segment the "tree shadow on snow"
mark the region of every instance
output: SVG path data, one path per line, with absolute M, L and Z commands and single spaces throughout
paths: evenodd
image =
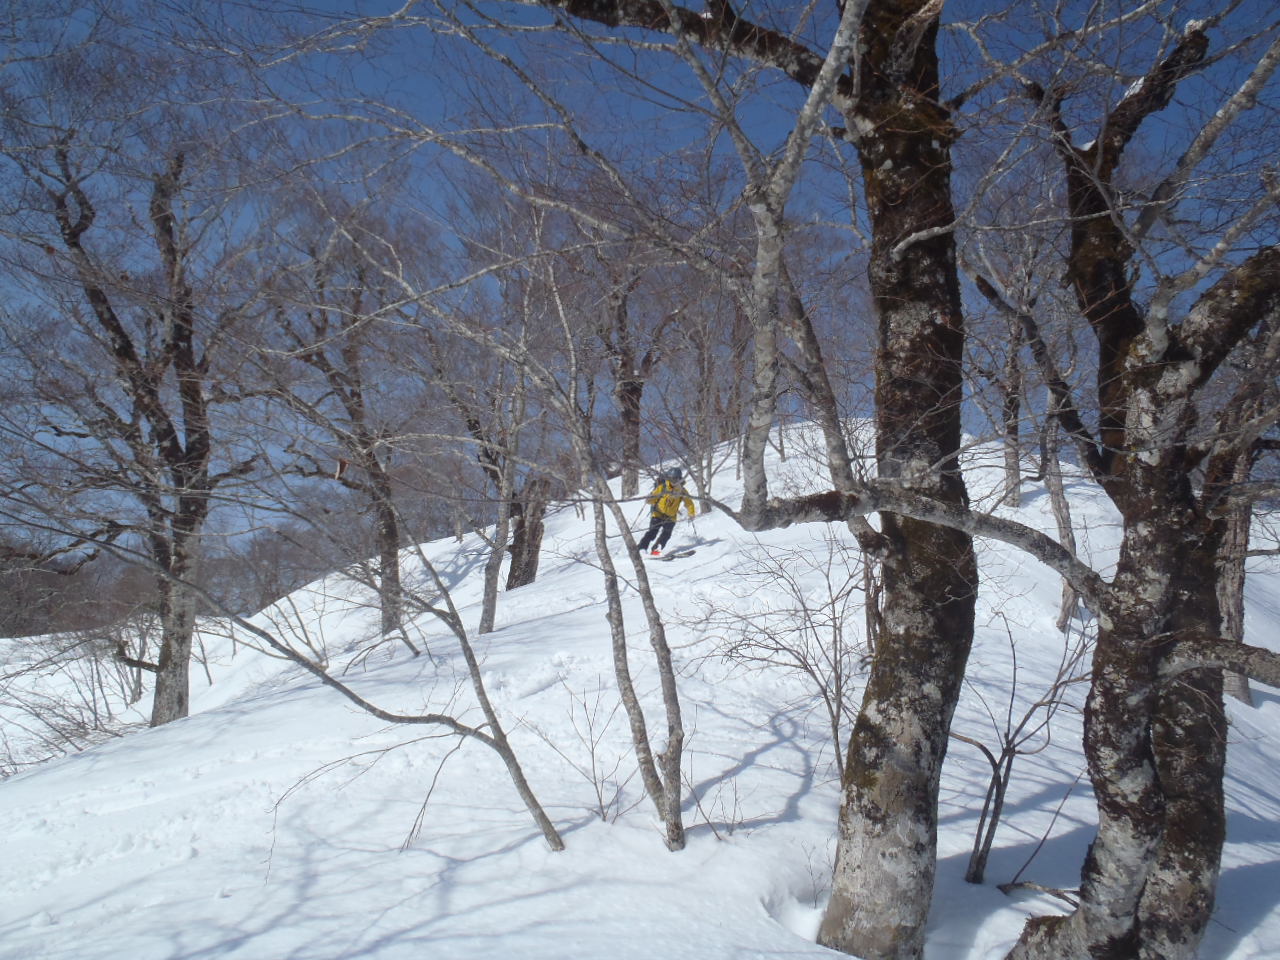
M 465 871 L 487 860 L 543 841 L 534 830 L 509 840 L 501 848 L 470 856 L 454 856 L 432 849 L 412 849 L 402 853 L 341 842 L 307 830 L 304 843 L 292 842 L 289 851 L 265 878 L 258 869 L 248 870 L 245 884 L 220 895 L 238 906 L 233 924 L 205 908 L 209 891 L 175 897 L 147 913 L 148 939 L 167 941 L 166 960 L 209 960 L 226 957 L 270 957 L 274 960 L 316 960 L 420 951 L 419 956 L 486 954 L 486 943 L 518 936 L 537 927 L 547 908 L 569 885 L 541 878 L 533 885 L 484 883 L 484 889 L 500 895 L 480 896 Z M 423 869 L 415 874 L 387 859 L 408 856 L 424 860 Z M 177 875 L 167 887 L 171 892 L 190 889 Z M 495 925 L 491 911 L 498 911 L 503 921 Z M 82 949 L 78 957 L 101 956 Z M 353 902 L 367 905 L 364 911 L 352 909 Z
M 730 758 L 722 754 L 699 751 L 698 757 L 719 757 L 735 761 L 718 773 L 688 786 L 684 813 L 688 815 L 699 814 L 702 820 L 687 827 L 689 834 L 724 831 L 731 833 L 736 829 L 797 821 L 800 817 L 799 806 L 801 799 L 812 790 L 815 780 L 815 768 L 810 749 L 800 741 L 799 735 L 803 725 L 792 716 L 793 709 L 774 712 L 768 720 L 769 739 L 736 758 Z M 787 795 L 782 807 L 775 812 L 756 816 L 738 815 L 736 784 L 738 777 L 754 767 L 763 766 L 765 757 L 779 750 L 789 751 L 791 759 L 766 765 L 770 771 L 796 777 L 796 785 Z M 720 793 L 729 785 L 735 785 L 734 807 L 728 810 Z M 699 706 L 731 721 L 740 721 L 711 702 Z M 712 817 L 717 813 L 725 814 L 719 817 Z
M 1275 891 L 1280 889 L 1280 853 L 1265 862 L 1237 865 L 1224 869 L 1219 880 L 1214 917 L 1207 932 L 1201 956 L 1227 956 L 1255 929 L 1277 910 Z M 1280 845 L 1280 828 L 1275 821 L 1251 817 L 1235 812 L 1228 815 L 1227 844 L 1246 844 L 1276 850 Z
M 981 928 L 988 923 L 996 910 L 1024 905 L 1029 916 L 1063 914 L 1069 912 L 1067 903 L 1034 891 L 1002 893 L 997 885 L 1009 882 L 1021 871 L 1020 879 L 1056 889 L 1072 889 L 1078 886 L 1083 858 L 1096 832 L 1094 826 L 1081 824 L 1072 828 L 1051 833 L 1037 852 L 1038 837 L 1010 845 L 992 847 L 983 884 L 970 884 L 963 879 L 971 856 L 968 851 L 939 858 L 935 893 L 928 923 L 928 939 L 934 945 L 971 945 L 978 942 Z

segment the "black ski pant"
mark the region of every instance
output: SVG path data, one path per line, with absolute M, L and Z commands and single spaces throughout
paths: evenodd
M 671 536 L 675 525 L 675 519 L 655 513 L 651 515 L 650 526 L 638 544 L 640 550 L 649 549 L 651 542 L 654 549 L 660 549 L 665 547 Z

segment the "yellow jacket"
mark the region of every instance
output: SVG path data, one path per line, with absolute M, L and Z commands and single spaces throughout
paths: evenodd
M 645 501 L 651 505 L 651 513 L 655 516 L 660 516 L 674 521 L 677 517 L 681 503 L 685 505 L 690 517 L 696 516 L 696 510 L 694 502 L 685 489 L 682 484 L 673 483 L 670 479 L 661 480 Z

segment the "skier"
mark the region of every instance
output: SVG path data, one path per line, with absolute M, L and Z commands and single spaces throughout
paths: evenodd
M 652 545 L 651 556 L 658 557 L 670 538 L 682 503 L 686 508 L 690 519 L 696 515 L 694 502 L 681 483 L 682 473 L 680 467 L 673 467 L 663 473 L 658 483 L 645 501 L 651 505 L 650 526 L 638 544 L 641 554 Z

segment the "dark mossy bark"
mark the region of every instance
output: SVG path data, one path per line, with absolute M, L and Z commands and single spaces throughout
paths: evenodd
M 1068 280 L 1098 342 L 1097 398 L 1099 431 L 1090 466 L 1122 516 L 1123 540 L 1116 576 L 1103 596 L 1085 723 L 1085 751 L 1098 809 L 1099 831 L 1083 867 L 1079 907 L 1068 917 L 1031 921 L 1011 954 L 1012 960 L 1074 960 L 1080 958 L 1193 959 L 1212 909 L 1225 826 L 1222 786 L 1226 742 L 1220 671 L 1199 670 L 1166 680 L 1163 664 L 1179 638 L 1220 634 L 1216 565 L 1226 528 L 1192 486 L 1201 462 L 1193 439 L 1200 429 L 1199 392 L 1225 357 L 1274 306 L 1276 290 L 1260 294 L 1256 279 L 1273 274 L 1269 255 L 1256 254 L 1207 291 L 1177 328 L 1141 308 L 1133 293 L 1132 248 L 1111 205 L 1111 182 L 1126 144 L 1143 120 L 1168 104 L 1177 83 L 1205 56 L 1204 34 L 1192 30 L 1109 115 L 1101 135 L 1084 149 L 1059 139 L 1073 219 Z
M 921 956 L 935 873 L 938 782 L 972 639 L 977 572 L 970 537 L 953 529 L 883 513 L 882 623 L 862 707 L 849 744 L 832 896 L 818 936 L 822 944 L 874 960 L 912 960 Z M 861 96 L 848 120 L 851 138 L 858 148 L 874 233 L 869 274 L 879 325 L 876 377 L 878 471 L 913 491 L 953 505 L 968 504 L 958 465 L 964 333 L 953 236 L 948 230 L 917 240 L 916 235 L 952 223 L 950 150 L 953 134 L 949 115 L 937 102 L 936 20 L 917 21 L 927 5 L 919 2 L 872 2 L 863 18 Z

